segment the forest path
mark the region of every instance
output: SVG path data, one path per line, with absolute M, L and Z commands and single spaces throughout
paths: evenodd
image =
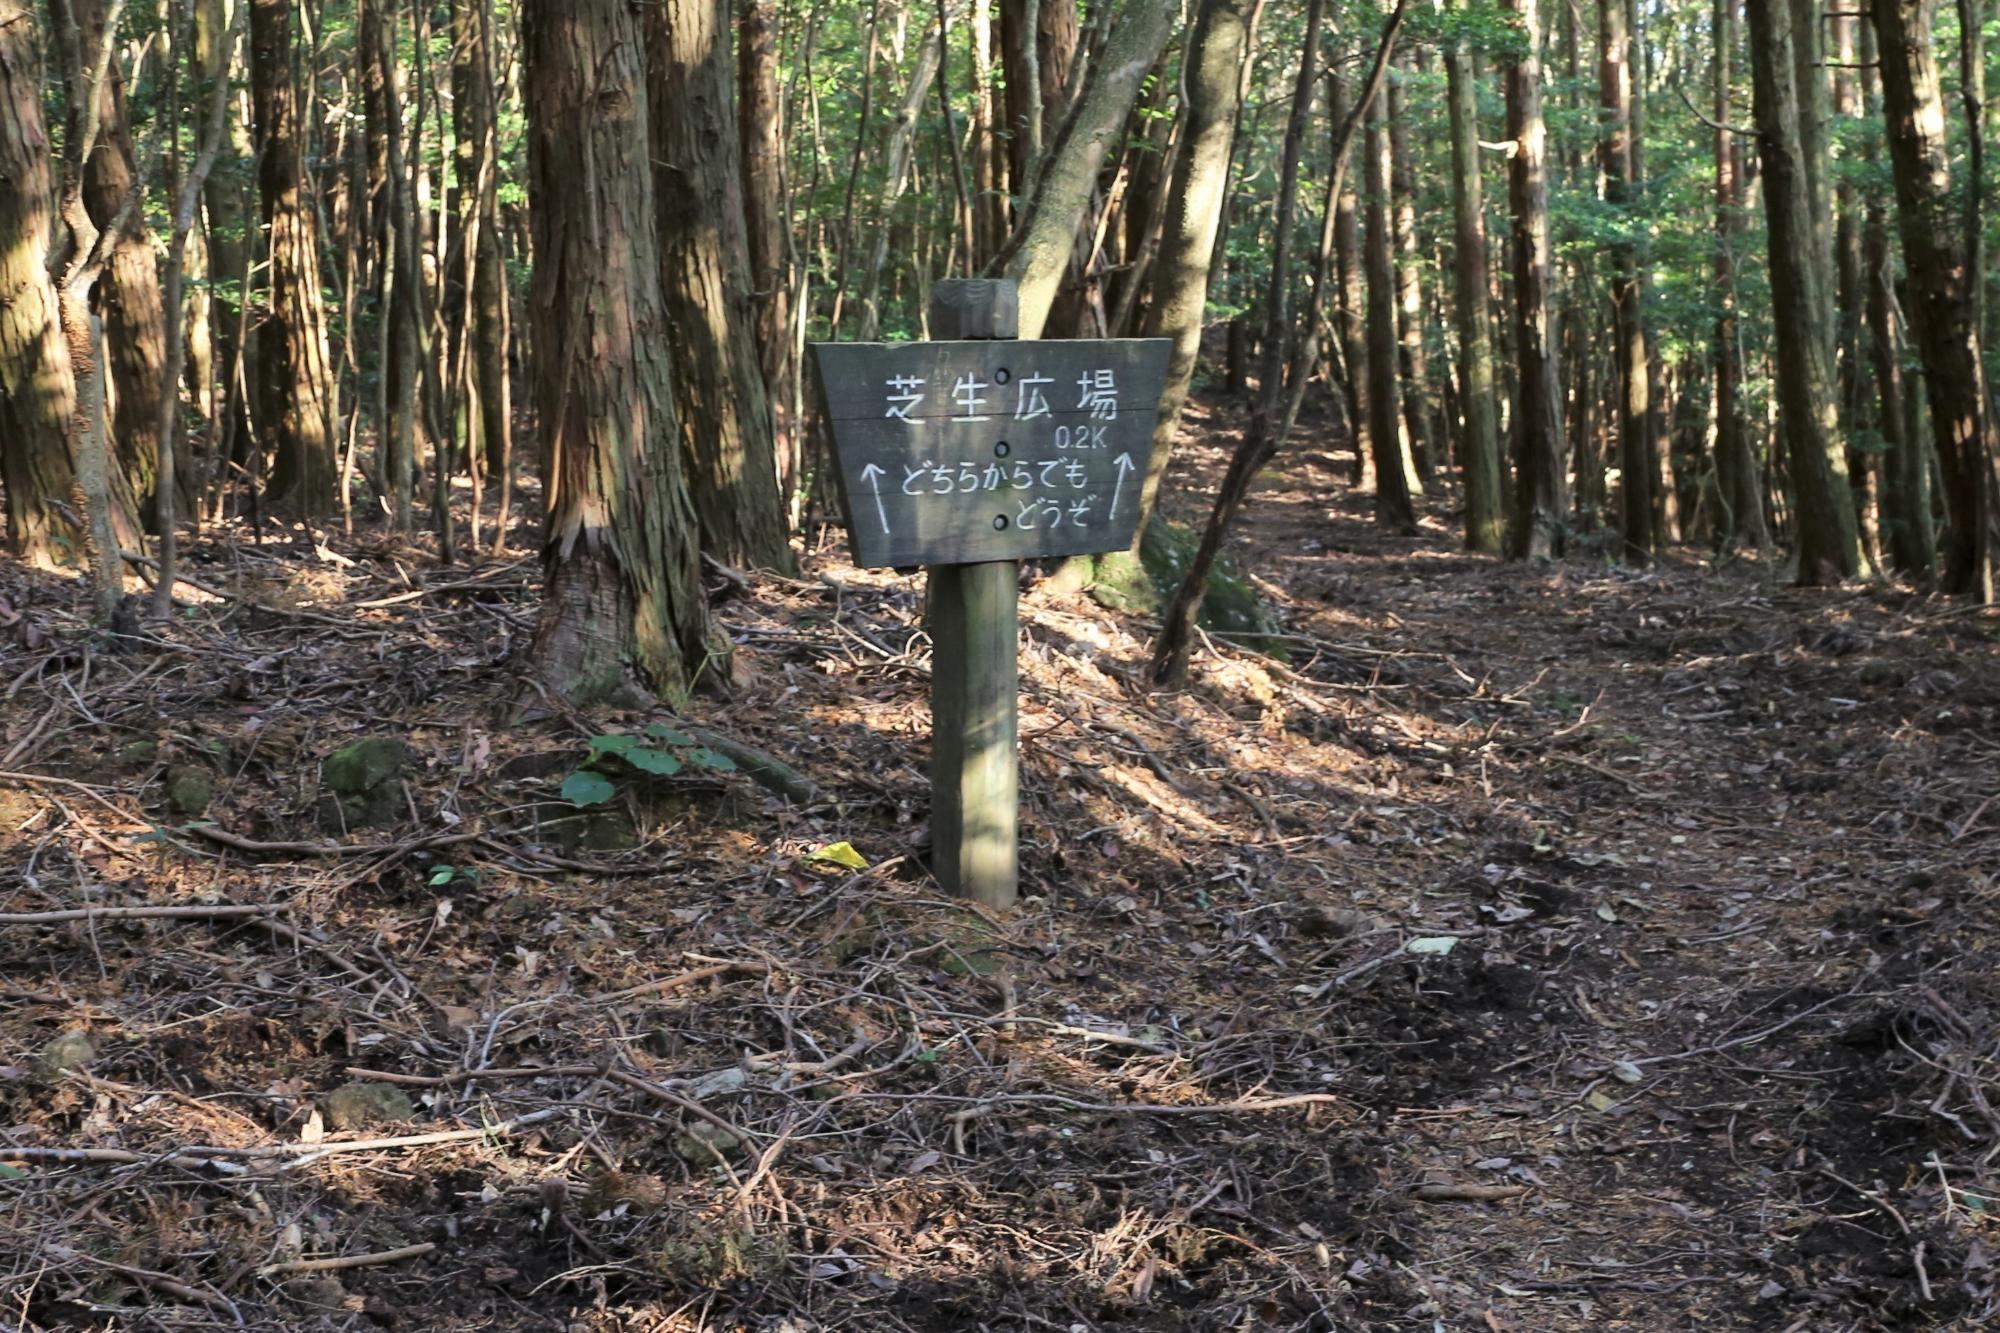
M 0 1025 L 0 1305 L 30 1329 L 195 1324 L 235 1310 L 254 1328 L 844 1333 L 1273 1333 L 1972 1327 L 1993 1315 L 2000 1079 L 2000 682 L 1993 617 L 1887 586 L 1796 592 L 1753 563 L 1711 571 L 1683 555 L 1639 575 L 1588 558 L 1529 568 L 1460 553 L 1443 499 L 1414 540 L 1380 533 L 1310 423 L 1251 501 L 1233 553 L 1282 618 L 1288 661 L 1202 641 L 1184 691 L 1144 686 L 1149 623 L 1042 584 L 1022 596 L 1023 903 L 996 919 L 941 898 L 923 870 L 929 683 L 919 580 L 850 568 L 834 541 L 800 577 L 717 585 L 716 619 L 737 644 L 731 684 L 675 719 L 654 708 L 519 720 L 520 660 L 539 589 L 524 558 L 449 568 L 383 534 L 328 539 L 340 559 L 211 527 L 189 565 L 235 599 L 202 601 L 121 652 L 90 639 L 78 583 L 0 565 L 0 627 L 9 637 L 1 818 Z M 824 798 L 791 806 L 702 751 L 664 777 L 603 747 L 670 746 L 663 724 L 707 726 L 804 770 Z M 1198 401 L 1164 501 L 1170 517 L 1198 522 L 1241 414 Z M 360 739 L 390 740 L 395 777 L 344 833 L 322 761 Z
M 1752 563 L 1714 572 L 1680 557 L 1642 574 L 1584 561 L 1530 569 L 1463 555 L 1437 500 L 1418 540 L 1384 535 L 1343 481 L 1347 459 L 1297 448 L 1258 489 L 1235 547 L 1243 568 L 1274 571 L 1307 675 L 1362 646 L 1404 687 L 1381 696 L 1395 780 L 1368 858 L 1339 876 L 1356 904 L 1380 919 L 1461 927 L 1478 952 L 1465 977 L 1414 978 L 1453 1005 L 1458 1021 L 1427 1032 L 1414 1060 L 1434 1070 L 1433 1095 L 1372 1110 L 1387 1120 L 1406 1179 L 1530 1187 L 1514 1202 L 1429 1204 L 1411 1221 L 1404 1271 L 1454 1328 L 1722 1327 L 1810 1330 L 1944 1325 L 1992 1300 L 1983 1154 L 1999 1126 L 1972 1085 L 1994 1086 L 1996 872 L 2000 872 L 2000 667 L 1992 620 L 1887 588 L 1821 593 L 1790 590 Z M 1198 476 L 1218 475 L 1225 435 L 1180 462 L 1182 516 L 1198 522 Z

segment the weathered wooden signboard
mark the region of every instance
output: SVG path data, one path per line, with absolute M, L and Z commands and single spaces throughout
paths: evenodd
M 1123 550 L 1133 539 L 1171 343 L 1166 338 L 1078 341 L 978 340 L 897 344 L 816 344 L 812 347 L 833 435 L 855 563 L 864 567 L 966 564 Z
M 1018 561 L 1125 549 L 1135 533 L 1169 353 L 1169 340 L 1017 341 L 1018 293 L 1012 280 L 961 279 L 942 282 L 931 293 L 930 324 L 948 340 L 906 344 L 814 344 L 812 349 L 833 437 L 854 560 L 861 567 L 930 567 L 928 626 L 932 642 L 932 869 L 946 890 L 996 908 L 1014 903 L 1018 884 Z

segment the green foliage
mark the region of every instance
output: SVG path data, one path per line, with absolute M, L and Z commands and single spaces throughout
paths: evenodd
M 567 776 L 560 789 L 561 797 L 580 807 L 602 804 L 611 800 L 617 791 L 609 773 L 618 772 L 618 765 L 647 777 L 667 777 L 679 773 L 688 763 L 717 773 L 737 771 L 736 761 L 704 745 L 685 731 L 660 723 L 651 723 L 639 733 L 604 733 L 591 736 L 587 753 L 578 768 Z

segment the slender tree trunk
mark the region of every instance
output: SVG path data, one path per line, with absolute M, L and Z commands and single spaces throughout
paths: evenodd
M 1488 306 L 1489 278 L 1478 131 L 1475 77 L 1471 52 L 1460 46 L 1447 54 L 1452 151 L 1455 242 L 1452 270 L 1460 355 L 1461 404 L 1465 426 L 1460 452 L 1467 498 L 1465 542 L 1468 549 L 1498 554 L 1504 548 L 1505 515 L 1494 361 Z
M 640 18 L 624 0 L 529 0 L 522 8 L 531 205 L 535 228 L 536 391 L 549 460 L 545 549 L 547 586 L 531 656 L 549 689 L 576 705 L 630 696 L 633 683 L 684 701 L 713 652 L 700 576 L 697 523 L 682 474 L 682 441 L 674 405 L 669 318 L 661 294 L 647 80 Z
M 730 56 L 728 0 L 667 0 L 644 11 L 662 289 L 666 314 L 677 334 L 672 365 L 676 406 L 683 435 L 689 491 L 700 523 L 704 549 L 729 564 L 790 572 L 793 562 L 775 462 L 772 414 L 755 346 Z
M 1632 93 L 1625 0 L 1599 0 L 1600 40 L 1600 104 L 1603 114 L 1600 154 L 1604 202 L 1617 212 L 1622 235 L 1609 249 L 1614 272 L 1610 286 L 1618 382 L 1623 550 L 1625 559 L 1635 565 L 1649 562 L 1659 541 L 1654 524 L 1653 484 L 1655 477 L 1648 354 L 1643 315 L 1643 293 L 1635 226 L 1629 215 L 1634 202 L 1635 168 L 1631 127 Z
M 1153 293 L 1143 328 L 1145 335 L 1170 337 L 1174 341 L 1142 499 L 1134 551 L 1156 503 L 1195 366 L 1205 319 L 1209 275 L 1237 123 L 1237 83 L 1250 38 L 1249 18 L 1258 0 L 1203 0 L 1183 57 L 1188 98 L 1186 144 L 1169 191 L 1166 226 L 1154 273 Z
M 1914 577 L 1928 577 L 1935 569 L 1936 540 L 1932 523 L 1927 440 L 1909 428 L 1910 396 L 1903 375 L 1904 337 L 1902 313 L 1898 304 L 1886 202 L 1879 186 L 1867 190 L 1863 235 L 1865 302 L 1870 362 L 1876 385 L 1878 431 L 1883 441 L 1881 498 L 1886 558 L 1892 567 Z M 1882 101 L 1875 29 L 1870 21 L 1859 24 L 1864 107 L 1868 125 L 1862 145 L 1863 161 L 1873 170 L 1880 170 Z
M 1170 12 L 1145 0 L 1129 1 L 1124 16 L 1090 75 L 1077 112 L 1047 153 L 1047 159 L 1015 244 L 1000 256 L 1006 272 L 1020 284 L 1020 337 L 1041 337 L 1063 276 L 1070 271 L 1082 214 L 1090 201 L 1107 149 L 1127 122 L 1145 76 L 1155 62 L 1172 26 Z
M 304 186 L 304 145 L 292 72 L 292 7 L 288 0 L 250 0 L 252 81 L 259 138 L 259 178 L 264 222 L 268 230 L 270 308 L 260 331 L 258 431 L 273 463 L 271 492 L 304 518 L 318 518 L 333 511 L 337 462 L 328 406 L 331 387 L 315 228 Z
M 1848 446 L 1848 470 L 1857 518 L 1857 529 L 1868 563 L 1879 568 L 1883 556 L 1878 512 L 1878 453 L 1857 445 L 1865 380 L 1860 355 L 1865 305 L 1862 224 L 1855 185 L 1850 175 L 1837 180 L 1833 189 L 1834 212 L 1833 252 L 1837 313 L 1835 344 L 1840 416 Z M 1832 112 L 1842 123 L 1857 124 L 1861 114 L 1854 18 L 1844 11 L 1833 16 L 1835 61 Z
M 772 404 L 781 496 L 788 505 L 801 480 L 804 464 L 797 425 L 791 414 L 793 364 L 790 325 L 785 158 L 778 71 L 776 0 L 740 0 L 738 39 L 738 90 L 745 228 L 755 335 L 768 398 Z M 871 297 L 878 270 L 870 269 Z
M 1508 135 L 1513 147 L 1510 175 L 1515 302 L 1515 333 L 1519 396 L 1515 411 L 1516 500 L 1509 546 L 1514 558 L 1545 560 L 1559 556 L 1564 548 L 1565 478 L 1560 359 L 1551 288 L 1551 255 L 1546 176 L 1547 136 L 1542 114 L 1540 29 L 1535 0 L 1508 0 L 1507 9 L 1522 22 L 1525 48 L 1508 67 L 1506 77 Z
M 1785 0 L 1748 0 L 1756 125 L 1759 132 L 1774 323 L 1785 335 L 1777 338 L 1777 396 L 1796 508 L 1800 582 L 1810 584 L 1834 581 L 1865 572 L 1847 476 L 1845 449 L 1839 439 L 1828 315 L 1831 308 L 1815 261 L 1810 192 L 1801 157 L 1791 14 Z
M 1973 275 L 1951 188 L 1945 114 L 1934 42 L 1938 0 L 1872 0 L 1900 230 L 1913 310 L 1911 322 L 1918 341 L 1947 514 L 1942 586 L 1948 592 L 1991 602 L 1994 586 L 1988 522 L 1993 423 L 1983 380 L 1981 340 Z
M 1367 399 L 1366 293 L 1356 191 L 1351 183 L 1343 183 L 1335 208 L 1334 241 L 1338 288 L 1337 308 L 1334 313 L 1335 337 L 1344 370 L 1343 384 L 1353 452 L 1349 481 L 1359 488 L 1373 488 L 1373 457 L 1369 436 L 1370 414 Z M 1352 113 L 1353 95 L 1337 64 L 1329 73 L 1332 116 L 1337 126 Z
M 1290 331 L 1289 309 L 1291 238 L 1296 218 L 1299 165 L 1317 77 L 1324 0 L 1308 0 L 1304 38 L 1283 145 L 1270 272 L 1265 304 L 1265 324 L 1258 390 L 1251 425 L 1243 443 L 1235 450 L 1201 542 L 1164 616 L 1149 669 L 1155 684 L 1177 686 L 1185 682 L 1196 614 L 1206 597 L 1210 573 L 1222 543 L 1255 478 L 1282 445 L 1284 433 L 1284 353 Z
M 210 476 L 216 482 L 226 482 L 234 453 L 246 449 L 250 438 L 247 403 L 234 387 L 233 368 L 254 352 L 239 339 L 247 284 L 240 281 L 250 265 L 254 205 L 250 187 L 256 155 L 239 92 L 231 86 L 224 149 L 228 168 L 212 172 L 204 187 L 206 261 L 210 282 L 207 294 L 214 345 L 214 397 L 209 405 L 213 434 Z M 235 76 L 224 49 L 233 26 L 226 0 L 196 0 L 192 80 L 198 87 L 218 80 L 230 85 Z M 255 371 L 246 365 L 246 375 L 254 383 Z
M 1384 122 L 1373 113 L 1387 105 L 1387 99 L 1378 95 L 1361 110 L 1367 119 L 1364 145 L 1366 210 L 1367 344 L 1370 439 L 1376 472 L 1375 519 L 1399 533 L 1414 534 L 1416 526 L 1402 425 L 1398 360 L 1397 299 L 1391 193 L 1392 147 Z
M 1388 126 L 1392 163 L 1391 186 L 1397 298 L 1398 364 L 1400 368 L 1404 426 L 1414 470 L 1409 479 L 1411 492 L 1421 494 L 1425 485 L 1434 479 L 1439 449 L 1432 430 L 1435 417 L 1425 343 L 1421 264 L 1416 221 L 1415 182 L 1407 141 L 1407 120 L 1401 83 L 1393 78 L 1387 90 Z M 1401 63 L 1403 79 L 1413 75 L 1416 67 L 1406 52 Z
M 991 0 L 973 0 L 970 23 L 972 134 L 976 248 L 975 267 L 983 267 L 1005 240 L 1007 233 L 1007 217 L 1004 154 L 999 143 L 994 122 Z
M 861 298 L 860 341 L 875 341 L 880 331 L 880 290 L 889 253 L 896 206 L 903 195 L 913 163 L 916 134 L 925 98 L 940 68 L 939 43 L 928 37 L 919 43 L 915 68 L 898 109 L 886 149 L 883 194 L 878 210 L 881 216 Z
M 1742 371 L 1733 245 L 1741 206 L 1732 131 L 1720 127 L 1714 131 L 1715 149 L 1716 240 L 1714 276 L 1719 311 L 1714 347 L 1717 487 L 1724 511 L 1716 525 L 1720 545 L 1725 549 L 1741 544 L 1760 549 L 1769 543 L 1757 469 L 1739 400 Z M 1719 127 L 1732 124 L 1731 69 L 1738 0 L 1715 0 L 1714 120 Z
M 99 94 L 99 135 L 85 167 L 82 195 L 92 221 L 100 230 L 111 231 L 105 268 L 94 293 L 104 326 L 114 460 L 138 504 L 141 516 L 152 520 L 156 468 L 154 431 L 165 353 L 166 323 L 151 237 L 142 207 L 127 207 L 134 190 L 143 189 L 138 160 L 126 123 L 124 82 L 118 59 L 109 60 Z M 104 38 L 105 11 L 101 0 L 71 0 L 87 49 L 95 50 Z
M 1808 223 L 1817 290 L 1830 294 L 1834 291 L 1834 217 L 1831 181 L 1831 85 L 1826 64 L 1825 15 L 1830 0 L 1777 0 L 1789 4 L 1798 116 L 1799 160 L 1809 203 Z M 1822 320 L 1820 331 L 1831 339 L 1833 325 Z M 1747 0 L 1754 5 L 1765 0 Z

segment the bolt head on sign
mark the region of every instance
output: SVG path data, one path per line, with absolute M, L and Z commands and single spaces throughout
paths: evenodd
M 1124 550 L 1133 540 L 1171 344 L 1166 338 L 1107 340 L 965 340 L 898 344 L 820 343 L 811 345 L 836 454 L 854 561 L 861 567 L 902 567 L 1029 559 Z

